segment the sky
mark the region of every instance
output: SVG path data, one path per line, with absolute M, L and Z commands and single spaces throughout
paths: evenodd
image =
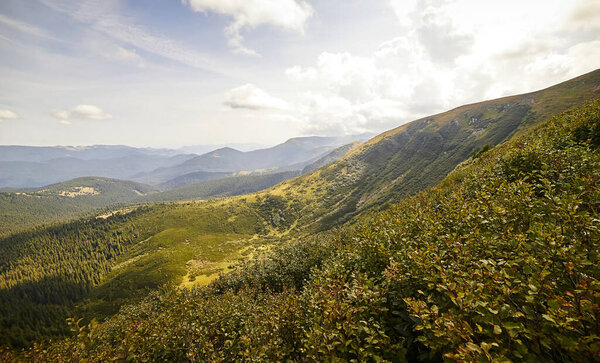
M 600 68 L 600 0 L 237 0 L 1 0 L 0 5 L 0 145 L 69 145 L 122 144 L 140 147 L 180 147 L 185 145 L 251 143 L 272 145 L 296 136 L 318 135 L 329 136 L 386 131 L 409 121 L 469 103 L 540 89 Z

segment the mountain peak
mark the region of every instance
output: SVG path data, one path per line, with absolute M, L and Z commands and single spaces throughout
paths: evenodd
M 208 153 L 207 154 L 213 157 L 217 157 L 226 156 L 232 155 L 243 154 L 243 152 L 230 147 L 222 147 L 224 148 L 220 148 Z

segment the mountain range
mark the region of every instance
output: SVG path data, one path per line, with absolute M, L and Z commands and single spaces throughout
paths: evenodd
M 245 152 L 239 151 L 229 147 L 217 149 L 201 155 L 181 153 L 181 150 L 140 148 L 101 145 L 77 147 L 62 147 L 0 146 L 0 188 L 18 188 L 39 187 L 85 176 L 94 176 L 130 180 L 153 185 L 163 184 L 164 189 L 172 185 L 183 186 L 182 180 L 187 180 L 188 184 L 205 180 L 223 177 L 222 171 L 229 173 L 243 171 L 251 172 L 256 169 L 268 170 L 282 168 L 289 170 L 300 170 L 307 164 L 314 161 L 338 146 L 354 141 L 364 141 L 372 135 L 364 134 L 355 136 L 331 138 L 321 137 L 310 137 L 294 138 L 274 147 Z M 179 181 L 169 181 L 179 177 Z M 199 145 L 196 150 L 201 149 Z
M 100 209 L 156 201 L 169 201 L 192 200 L 236 195 L 254 192 L 268 188 L 278 183 L 326 165 L 344 156 L 358 142 L 354 142 L 337 148 L 316 160 L 310 159 L 305 162 L 265 171 L 241 172 L 223 172 L 201 171 L 182 175 L 156 186 L 125 180 L 102 177 L 80 177 L 66 181 L 36 188 L 4 188 L 0 193 L 0 235 L 6 235 L 40 223 L 48 223 L 82 216 Z M 328 148 L 321 145 L 331 143 L 334 138 L 302 138 L 289 141 L 282 147 L 264 150 L 258 150 L 259 156 L 277 155 L 283 151 L 295 151 L 297 155 L 303 152 L 297 145 L 303 146 L 308 153 L 314 152 L 313 144 L 319 153 Z M 241 152 L 235 151 L 234 155 L 246 155 Z M 346 138 L 339 138 L 338 141 L 345 142 Z M 209 152 L 209 158 L 216 154 Z M 223 162 L 227 164 L 226 157 Z
M 337 147 L 355 141 L 365 141 L 372 135 L 366 134 L 347 137 L 305 137 L 293 138 L 283 143 L 270 148 L 242 152 L 229 147 L 221 148 L 193 158 L 175 166 L 160 168 L 153 171 L 136 175 L 132 180 L 154 185 L 169 185 L 171 180 L 178 178 L 186 178 L 196 181 L 211 179 L 211 173 L 217 173 L 247 171 L 267 172 L 275 170 L 280 171 L 301 170 L 307 165 L 317 160 Z

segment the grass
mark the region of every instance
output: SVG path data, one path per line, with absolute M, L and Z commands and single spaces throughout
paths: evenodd
M 142 230 L 156 228 L 158 232 L 146 239 L 130 247 L 127 252 L 118 258 L 112 271 L 106 275 L 102 282 L 92 290 L 88 299 L 80 306 L 80 310 L 86 312 L 87 317 L 100 317 L 114 314 L 121 305 L 138 300 L 150 291 L 159 288 L 179 286 L 186 276 L 190 277 L 187 267 L 189 261 L 207 261 L 211 266 L 204 271 L 197 271 L 196 276 L 220 272 L 224 265 L 232 263 L 239 255 L 240 250 L 252 244 L 251 239 L 256 233 L 257 217 L 243 207 L 227 204 L 195 202 L 161 205 L 137 221 L 137 228 Z M 217 267 L 217 271 L 209 271 Z

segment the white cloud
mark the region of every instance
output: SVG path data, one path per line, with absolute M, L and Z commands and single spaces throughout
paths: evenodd
M 316 69 L 311 67 L 309 68 L 304 68 L 300 66 L 294 66 L 285 70 L 286 76 L 293 80 L 300 81 L 313 81 L 317 79 L 317 73 Z
M 334 93 L 317 93 L 307 92 L 302 95 L 302 102 L 295 113 L 299 114 L 303 124 L 303 132 L 307 134 L 346 135 L 384 129 L 401 120 L 406 120 L 408 116 L 403 103 L 398 101 L 379 97 L 374 97 L 368 101 L 354 103 Z
M 164 58 L 189 66 L 212 71 L 221 74 L 229 75 L 233 72 L 230 67 L 223 66 L 223 62 L 219 62 L 207 57 L 200 53 L 192 50 L 173 40 L 160 34 L 156 34 L 142 26 L 138 25 L 135 20 L 119 14 L 113 7 L 113 1 L 78 0 L 64 0 L 59 2 L 51 0 L 40 0 L 43 4 L 56 11 L 67 14 L 77 21 L 89 25 L 93 29 L 111 38 Z
M 312 7 L 307 3 L 303 1 L 289 0 L 183 0 L 184 3 L 189 5 L 192 10 L 199 12 L 212 12 L 228 16 L 233 18 L 233 22 L 225 29 L 225 34 L 230 45 L 239 53 L 250 55 L 257 55 L 256 51 L 248 48 L 242 44 L 243 38 L 240 32 L 244 29 L 251 29 L 261 25 L 268 25 L 284 29 L 303 33 L 306 21 L 313 13 Z
M 396 38 L 381 44 L 371 56 L 356 56 L 347 52 L 341 53 L 324 52 L 318 57 L 315 67 L 305 67 L 295 66 L 286 70 L 286 75 L 293 80 L 310 84 L 313 91 L 304 95 L 301 108 L 303 117 L 307 124 L 307 131 L 334 134 L 346 134 L 385 129 L 421 116 L 424 106 L 435 109 L 445 106 L 447 102 L 441 97 L 437 85 L 432 81 L 440 72 L 435 70 L 431 62 L 423 56 L 424 50 L 408 38 Z
M 475 0 L 418 1 L 388 0 L 389 4 L 401 25 L 411 27 L 399 36 L 383 43 L 371 54 L 353 54 L 349 52 L 322 52 L 311 66 L 294 65 L 284 72 L 288 78 L 311 90 L 310 97 L 304 95 L 300 108 L 307 130 L 334 133 L 346 133 L 382 130 L 431 114 L 464 104 L 539 89 L 598 68 L 600 56 L 600 40 L 597 34 L 589 30 L 598 27 L 597 2 L 586 0 L 570 2 L 557 0 L 537 1 L 510 0 L 494 2 Z M 576 33 L 573 29 L 589 31 Z
M 10 110 L 6 109 L 0 109 L 0 122 L 4 121 L 5 120 L 10 120 L 19 119 L 20 117 L 19 115 Z
M 128 61 L 134 61 L 136 62 L 141 61 L 141 57 L 134 51 L 136 50 L 128 50 L 124 48 L 120 47 L 119 46 L 114 55 L 117 59 L 120 59 Z
M 568 29 L 576 31 L 583 30 L 583 31 L 596 29 L 600 28 L 600 3 L 596 0 L 585 0 L 575 5 L 565 23 L 564 26 Z
M 54 110 L 49 113 L 54 117 L 58 119 L 66 120 L 67 119 L 71 116 L 71 112 L 67 110 Z
M 284 110 L 289 108 L 288 104 L 284 100 L 271 96 L 266 92 L 252 84 L 247 84 L 228 91 L 225 95 L 225 99 L 224 104 L 229 107 L 236 109 L 243 109 L 256 110 L 267 109 Z
M 116 60 L 125 63 L 133 64 L 141 68 L 145 67 L 145 63 L 143 59 L 136 51 L 132 49 L 128 49 L 121 47 L 116 47 L 112 52 L 106 55 L 107 58 Z
M 391 6 L 398 20 L 401 25 L 407 27 L 413 24 L 414 14 L 419 0 L 388 0 L 389 5 Z
M 61 123 L 65 124 L 69 124 L 71 123 L 67 120 L 74 119 L 103 120 L 112 118 L 112 115 L 106 113 L 100 108 L 96 106 L 92 105 L 79 105 L 69 110 L 54 110 L 49 113 L 56 118 L 62 120 Z
M 8 17 L 0 13 L 0 23 L 11 27 L 22 32 L 39 37 L 56 40 L 55 38 L 51 36 L 48 32 L 42 29 L 26 23 Z
M 304 101 L 299 110 L 301 116 L 304 121 L 304 133 L 309 134 L 346 134 L 360 129 L 365 124 L 366 120 L 362 117 L 354 112 L 354 108 L 351 102 L 344 98 L 333 94 L 327 94 L 306 92 L 303 96 Z
M 293 113 L 296 117 L 296 123 L 300 124 L 302 132 L 306 134 L 335 135 L 347 135 L 372 131 L 374 127 L 385 125 L 402 118 L 406 116 L 401 103 L 393 100 L 377 98 L 363 103 L 352 103 L 347 99 L 331 93 L 327 94 L 306 92 L 301 96 L 302 100 L 299 106 Z

